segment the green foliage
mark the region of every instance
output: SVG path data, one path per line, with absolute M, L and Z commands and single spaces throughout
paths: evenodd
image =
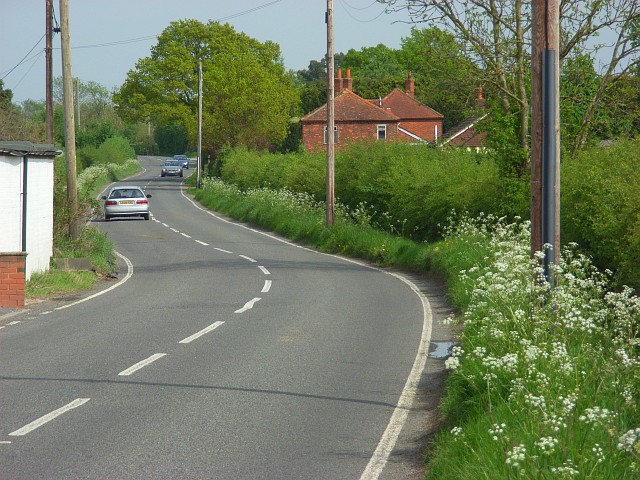
M 264 148 L 283 141 L 286 136 L 292 110 L 297 100 L 292 75 L 285 72 L 278 45 L 269 41 L 262 43 L 234 30 L 230 25 L 211 21 L 205 24 L 195 20 L 184 20 L 171 23 L 158 38 L 158 42 L 152 49 L 151 55 L 138 61 L 135 70 L 130 71 L 124 84 L 114 98 L 120 113 L 126 119 L 145 122 L 149 117 L 156 125 L 182 125 L 188 134 L 190 146 L 195 145 L 197 134 L 198 61 L 202 60 L 203 76 L 203 150 L 215 155 L 225 144 Z
M 465 54 L 464 49 L 452 34 L 434 27 L 420 29 L 412 28 L 410 36 L 402 39 L 402 46 L 398 55 L 403 68 L 412 72 L 416 82 L 416 99 L 444 115 L 443 126 L 444 132 L 467 117 L 469 110 L 475 109 L 476 87 L 483 86 L 486 90 L 487 85 L 480 83 L 481 72 Z
M 355 144 L 352 148 L 336 153 L 335 170 L 335 195 L 340 202 L 353 210 L 361 210 L 369 216 L 371 223 L 385 230 L 411 238 L 433 240 L 439 238 L 440 225 L 444 224 L 451 210 L 466 211 L 476 214 L 484 211 L 510 216 L 528 217 L 527 186 L 525 180 L 503 178 L 494 162 L 484 155 L 457 150 L 440 150 L 426 145 L 392 144 Z M 305 153 L 283 155 L 254 152 L 246 149 L 236 149 L 225 152 L 221 174 L 222 179 L 243 189 L 267 187 L 286 188 L 295 192 L 305 192 L 320 200 L 325 198 L 326 155 L 319 153 Z
M 160 125 L 155 130 L 154 135 L 158 150 L 161 155 L 171 156 L 186 151 L 189 142 L 186 129 L 183 125 Z
M 640 194 L 640 141 L 617 141 L 607 148 L 597 147 L 590 147 L 579 153 L 575 158 L 567 157 L 562 161 L 561 187 L 562 243 L 575 242 L 592 256 L 597 265 L 614 269 L 617 283 L 640 286 Z

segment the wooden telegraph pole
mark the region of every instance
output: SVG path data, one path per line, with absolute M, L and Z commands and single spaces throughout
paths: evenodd
M 546 278 L 553 287 L 551 265 L 559 262 L 560 248 L 560 163 L 559 111 L 559 0 L 532 0 L 532 39 L 531 102 L 532 122 L 531 175 L 531 254 L 543 250 L 547 243 L 553 247 L 545 252 L 543 263 Z
M 68 8 L 68 0 L 59 0 L 61 29 L 62 63 L 65 133 L 65 151 L 67 172 L 67 199 L 69 211 L 69 234 L 72 239 L 78 238 L 78 208 L 77 187 L 75 121 L 74 116 L 73 93 L 73 79 L 71 69 L 70 40 L 69 15 Z
M 53 9 L 52 0 L 46 0 L 46 42 L 45 51 L 46 73 L 46 95 L 45 99 L 46 109 L 45 115 L 46 119 L 46 142 L 49 144 L 53 144 L 53 111 L 52 88 L 52 35 L 53 31 L 52 26 L 52 15 Z
M 327 53 L 326 57 L 327 63 L 327 118 L 326 137 L 327 143 L 326 188 L 326 226 L 332 226 L 334 222 L 334 210 L 335 206 L 334 189 L 334 160 L 335 156 L 334 131 L 334 58 L 333 33 L 333 0 L 327 0 L 327 10 L 326 14 L 327 32 Z

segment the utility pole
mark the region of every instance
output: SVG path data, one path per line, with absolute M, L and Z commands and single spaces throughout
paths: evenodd
M 553 277 L 550 265 L 559 263 L 560 249 L 560 175 L 559 96 L 559 0 L 532 0 L 532 35 L 531 100 L 532 122 L 531 175 L 531 254 L 543 250 L 547 243 L 553 247 L 545 252 L 543 265 L 546 278 L 553 288 Z
M 46 97 L 45 101 L 46 107 L 45 118 L 46 116 L 46 143 L 53 144 L 53 112 L 52 77 L 52 37 L 53 33 L 52 24 L 53 9 L 52 0 L 46 0 L 46 34 L 45 59 L 46 65 Z
M 73 239 L 78 238 L 78 206 L 77 189 L 75 124 L 73 102 L 73 79 L 71 70 L 70 37 L 68 0 L 59 0 L 61 28 L 62 65 L 65 131 L 65 151 L 67 172 L 67 199 L 69 211 L 69 236 Z
M 334 127 L 335 123 L 334 114 L 334 56 L 333 33 L 333 0 L 327 0 L 327 10 L 326 14 L 327 32 L 327 54 L 326 58 L 327 68 L 327 120 L 326 135 L 327 145 L 326 180 L 326 226 L 332 226 L 334 222 L 334 210 L 335 206 L 334 189 L 334 172 L 335 160 Z
M 201 188 L 201 160 L 202 156 L 201 154 L 202 132 L 202 92 L 203 88 L 202 71 L 202 63 L 203 62 L 199 61 L 198 66 L 198 123 L 197 166 L 197 175 L 196 188 L 199 189 Z

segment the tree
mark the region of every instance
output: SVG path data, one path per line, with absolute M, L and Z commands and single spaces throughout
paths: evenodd
M 500 96 L 503 113 L 508 114 L 514 109 L 518 109 L 520 118 L 518 140 L 523 149 L 528 149 L 529 113 L 529 89 L 531 17 L 531 3 L 520 0 L 475 0 L 471 2 L 453 2 L 449 0 L 384 0 L 390 10 L 407 9 L 412 19 L 417 22 L 427 22 L 441 25 L 456 36 L 479 67 L 477 71 L 484 73 L 477 81 L 493 85 Z M 622 73 L 639 62 L 638 25 L 640 14 L 640 2 L 625 0 L 593 0 L 587 1 L 565 0 L 560 3 L 561 41 L 559 56 L 561 61 L 577 49 L 582 49 L 594 56 L 601 44 L 587 50 L 587 43 L 597 35 L 611 29 L 618 37 L 611 45 L 611 55 L 608 62 L 599 74 L 602 80 L 591 98 L 582 118 L 580 127 L 574 143 L 574 150 L 584 144 L 599 100 L 604 94 L 609 83 L 616 77 L 616 73 Z
M 480 74 L 471 59 L 465 56 L 464 49 L 452 34 L 435 27 L 420 29 L 413 27 L 410 36 L 402 39 L 402 45 L 398 55 L 405 70 L 412 71 L 416 84 L 415 95 L 417 100 L 433 108 L 444 115 L 443 127 L 445 131 L 465 118 L 476 106 L 476 88 L 486 86 L 477 83 Z
M 214 154 L 225 145 L 242 145 L 263 148 L 283 140 L 287 134 L 291 113 L 297 99 L 293 83 L 293 75 L 285 72 L 279 46 L 269 41 L 262 43 L 234 30 L 230 25 L 211 21 L 205 24 L 194 19 L 171 22 L 158 38 L 157 44 L 152 47 L 151 55 L 138 61 L 134 70 L 130 71 L 124 84 L 113 97 L 120 115 L 131 121 L 145 121 L 149 118 L 155 125 L 181 125 L 186 129 L 191 145 L 195 145 L 197 134 L 197 108 L 198 62 L 202 60 L 203 74 L 203 115 L 202 148 Z

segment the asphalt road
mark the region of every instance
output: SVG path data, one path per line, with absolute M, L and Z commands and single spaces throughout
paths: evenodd
M 330 479 L 395 478 L 389 460 L 415 399 L 418 385 L 426 379 L 425 367 L 433 327 L 432 304 L 407 278 L 342 258 L 309 250 L 203 209 L 185 194 L 180 177 L 160 177 L 159 158 L 141 157 L 146 172 L 123 183 L 140 185 L 150 194 L 152 220 L 130 219 L 94 222 L 113 239 L 119 253 L 120 277 L 96 290 L 62 302 L 35 307 L 0 332 L 0 479 Z

